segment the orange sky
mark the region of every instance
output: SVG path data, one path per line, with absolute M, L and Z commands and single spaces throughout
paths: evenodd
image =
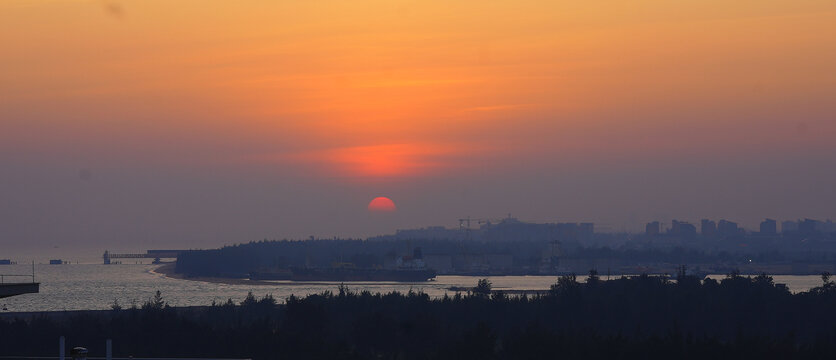
M 319 1 L 315 2 L 139 1 L 11 1 L 2 2 L 0 16 L 4 121 L 10 129 L 2 142 L 10 143 L 35 126 L 43 130 L 31 135 L 55 143 L 85 139 L 94 144 L 106 135 L 134 148 L 163 133 L 178 133 L 229 146 L 242 139 L 260 145 L 221 156 L 272 159 L 303 156 L 324 170 L 357 176 L 413 175 L 439 169 L 469 156 L 511 158 L 547 152 L 556 160 L 567 152 L 586 152 L 591 160 L 617 149 L 636 156 L 684 147 L 697 151 L 704 139 L 644 144 L 619 144 L 621 137 L 658 136 L 726 127 L 734 133 L 733 139 L 713 139 L 708 144 L 722 148 L 744 136 L 764 142 L 795 130 L 799 120 L 774 117 L 775 113 L 814 115 L 803 126 L 822 129 L 803 141 L 815 147 L 828 140 L 815 135 L 833 134 L 834 124 L 815 118 L 828 110 L 836 87 L 835 4 L 831 1 L 641 1 L 637 2 L 513 1 L 499 2 Z M 32 138 L 17 146 L 45 146 Z
M 235 169 L 319 179 L 337 179 L 337 183 L 390 186 L 414 180 L 518 172 L 555 173 L 672 161 L 696 165 L 767 158 L 771 156 L 834 156 L 836 128 L 836 2 L 807 0 L 563 1 L 381 1 L 45 0 L 3 0 L 0 11 L 0 162 L 29 164 L 51 163 L 82 167 L 134 164 L 153 171 L 175 168 L 211 169 L 215 174 Z

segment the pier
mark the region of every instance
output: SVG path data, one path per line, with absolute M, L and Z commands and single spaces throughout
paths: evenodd
M 4 298 L 19 295 L 30 293 L 38 293 L 40 284 L 35 281 L 34 266 L 34 262 L 33 262 L 31 275 L 11 274 L 0 274 L 0 298 Z M 14 279 L 19 279 L 21 278 L 28 278 L 32 281 L 17 281 Z
M 104 264 L 112 264 L 112 259 L 143 259 L 147 258 L 154 259 L 154 262 L 158 262 L 164 258 L 171 258 L 176 259 L 179 254 L 188 250 L 148 250 L 144 253 L 111 253 L 108 251 L 104 251 L 103 258 Z
M 32 283 L 4 283 L 0 284 L 0 298 L 4 298 L 19 295 L 30 293 L 39 293 L 39 283 Z

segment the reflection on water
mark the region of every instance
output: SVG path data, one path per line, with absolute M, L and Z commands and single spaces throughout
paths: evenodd
M 45 311 L 107 309 L 117 300 L 122 307 L 130 307 L 132 303 L 139 305 L 152 297 L 157 290 L 161 291 L 165 300 L 173 306 L 185 306 L 208 305 L 214 302 L 225 302 L 228 298 L 238 303 L 251 291 L 258 297 L 269 294 L 281 301 L 292 294 L 300 296 L 327 291 L 335 291 L 340 284 L 331 282 L 301 283 L 278 282 L 268 285 L 221 284 L 168 278 L 152 272 L 156 265 L 114 265 L 75 264 L 71 265 L 36 265 L 36 281 L 41 283 L 40 293 L 22 295 L 0 300 L 9 311 Z M 352 290 L 367 290 L 371 292 L 410 291 L 422 291 L 431 296 L 441 296 L 446 293 L 452 294 L 449 287 L 473 287 L 480 277 L 466 276 L 439 276 L 435 281 L 424 283 L 351 282 L 344 283 Z M 511 290 L 545 290 L 556 281 L 556 276 L 500 276 L 487 278 L 492 282 L 494 289 Z M 820 276 L 774 276 L 775 282 L 786 284 L 792 292 L 804 291 L 821 284 Z M 31 274 L 31 265 L 2 265 L 0 269 L 0 274 Z M 722 279 L 722 275 L 712 275 L 711 278 Z

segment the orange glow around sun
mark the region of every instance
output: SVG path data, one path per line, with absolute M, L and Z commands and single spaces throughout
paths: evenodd
M 337 149 L 330 154 L 330 160 L 337 166 L 342 168 L 344 173 L 349 175 L 378 177 L 397 176 L 427 172 L 440 165 L 428 158 L 438 150 L 426 145 L 408 144 L 388 144 L 390 145 L 362 146 Z
M 323 176 L 337 176 L 342 178 L 365 179 L 374 179 L 422 176 L 436 174 L 452 168 L 460 170 L 467 168 L 469 163 L 467 156 L 484 148 L 463 144 L 453 147 L 452 145 L 432 143 L 402 143 L 361 146 L 336 147 L 328 149 L 304 152 L 274 158 L 279 162 L 290 161 L 300 164 L 309 164 L 316 174 Z
M 103 6 L 104 1 L 74 0 L 52 1 L 0 0 L 0 155 L 18 153 L 66 155 L 73 159 L 124 158 L 152 163 L 204 164 L 261 162 L 282 172 L 309 173 L 319 177 L 389 181 L 422 176 L 469 174 L 468 165 L 481 160 L 487 170 L 578 163 L 597 164 L 620 158 L 658 159 L 701 152 L 729 155 L 773 149 L 776 139 L 802 151 L 834 150 L 833 94 L 836 90 L 834 41 L 836 2 L 820 0 L 777 1 L 659 0 L 586 2 L 529 0 L 484 2 L 475 0 L 406 2 L 377 0 L 333 1 L 120 0 L 118 14 Z M 785 135 L 801 117 L 817 130 L 793 138 Z M 720 127 L 725 130 L 707 138 L 692 135 Z M 148 143 L 165 143 L 149 152 Z
M 375 197 L 368 205 L 368 210 L 371 212 L 393 212 L 397 210 L 396 206 L 392 200 L 386 197 Z

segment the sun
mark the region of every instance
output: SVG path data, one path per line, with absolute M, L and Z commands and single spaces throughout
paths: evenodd
M 396 206 L 392 200 L 386 197 L 375 197 L 368 205 L 368 210 L 371 212 L 393 212 L 397 210 Z

